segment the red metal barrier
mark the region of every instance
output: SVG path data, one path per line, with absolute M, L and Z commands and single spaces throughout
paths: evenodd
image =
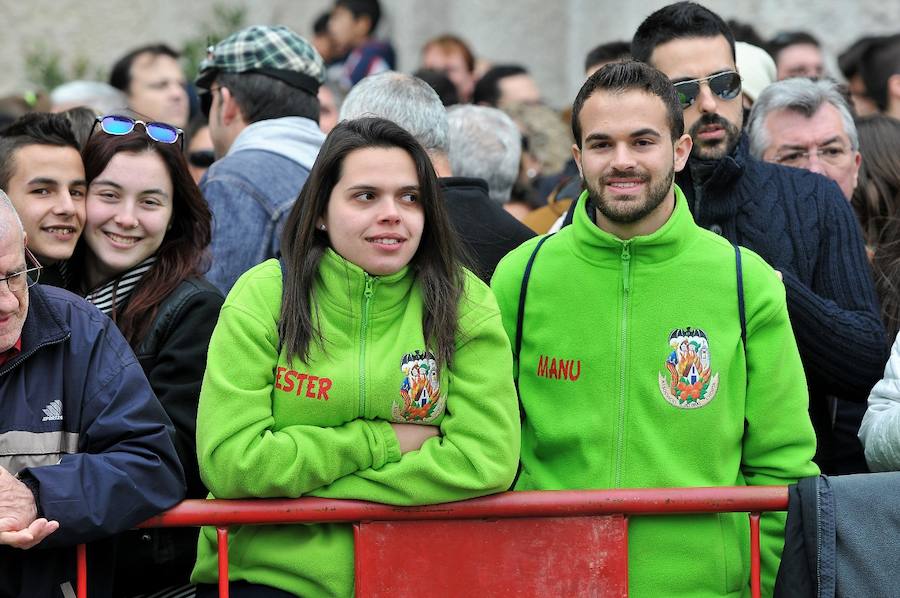
M 220 596 L 228 597 L 227 527 L 234 525 L 310 523 L 354 523 L 357 542 L 357 590 L 361 596 L 379 595 L 381 587 L 365 576 L 378 572 L 378 542 L 409 541 L 417 535 L 415 522 L 449 522 L 440 533 L 451 533 L 455 521 L 463 539 L 472 539 L 471 533 L 489 533 L 504 537 L 534 537 L 535 525 L 549 524 L 556 531 L 571 518 L 594 518 L 588 525 L 605 531 L 590 535 L 612 544 L 614 551 L 606 545 L 596 552 L 611 553 L 610 559 L 589 565 L 591 571 L 604 570 L 611 574 L 613 592 L 605 595 L 627 595 L 617 592 L 624 578 L 627 593 L 627 561 L 624 577 L 614 554 L 627 559 L 627 535 L 617 541 L 615 516 L 624 523 L 628 515 L 749 512 L 751 528 L 751 586 L 753 597 L 760 596 L 759 512 L 787 510 L 788 491 L 786 486 L 768 487 L 744 487 L 629 489 L 574 491 L 512 492 L 460 502 L 413 507 L 400 507 L 360 501 L 319 499 L 189 500 L 143 523 L 138 527 L 178 527 L 208 525 L 218 527 Z M 78 547 L 78 597 L 87 598 L 87 590 L 80 573 L 86 570 L 84 550 Z M 459 522 L 473 520 L 502 521 L 510 525 L 466 526 Z M 466 563 L 455 562 L 455 567 L 447 567 L 457 576 L 465 575 L 458 567 Z M 392 522 L 388 525 L 372 526 L 371 522 Z M 471 578 L 485 581 L 476 570 Z M 371 546 L 366 544 L 372 537 L 377 541 Z M 531 520 L 527 526 L 522 525 L 521 519 Z M 470 590 L 481 589 L 471 585 Z M 517 593 L 513 588 L 508 595 Z

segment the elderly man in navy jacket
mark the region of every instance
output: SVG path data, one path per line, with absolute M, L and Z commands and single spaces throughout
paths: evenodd
M 184 495 L 184 477 L 168 431 L 171 424 L 151 390 L 141 368 L 114 324 L 94 307 L 64 290 L 32 284 L 40 269 L 25 248 L 26 237 L 9 198 L 0 191 L 0 596 L 74 596 L 75 545 L 110 537 L 177 503 Z M 107 545 L 89 549 L 92 596 L 110 595 L 106 571 L 112 554 Z

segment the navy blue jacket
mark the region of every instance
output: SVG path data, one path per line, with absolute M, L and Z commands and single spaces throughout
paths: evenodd
M 866 256 L 860 227 L 846 198 L 834 182 L 812 172 L 759 161 L 750 156 L 745 134 L 731 155 L 717 162 L 711 174 L 701 187 L 694 184 L 691 164 L 675 177 L 686 196 L 696 223 L 756 252 L 784 276 L 789 314 L 810 389 L 811 414 L 819 442 L 816 461 L 827 473 L 843 466 L 831 462 L 844 459 L 850 449 L 837 446 L 827 427 L 831 422 L 825 399 L 827 394 L 864 404 L 872 387 L 880 379 L 889 354 L 870 267 Z M 847 436 L 863 465 L 854 432 Z
M 74 586 L 74 545 L 114 535 L 178 503 L 184 496 L 184 477 L 169 431 L 171 423 L 153 393 L 131 349 L 112 322 L 87 302 L 61 289 L 36 285 L 29 290 L 29 308 L 22 334 L 22 351 L 0 368 L 0 465 L 37 483 L 39 515 L 60 522 L 60 528 L 35 548 L 25 551 L 0 546 L 0 596 L 62 596 L 59 584 L 69 581 Z M 100 547 L 88 549 L 92 596 L 108 595 L 107 576 L 102 573 L 108 554 Z

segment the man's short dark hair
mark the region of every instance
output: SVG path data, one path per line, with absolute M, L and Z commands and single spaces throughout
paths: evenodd
M 368 17 L 370 21 L 370 25 L 368 33 L 370 35 L 375 31 L 380 20 L 381 14 L 381 10 L 378 0 L 336 0 L 335 7 L 343 7 L 352 13 L 354 19 L 358 19 L 362 17 Z
M 782 50 L 788 47 L 796 45 L 811 45 L 820 49 L 820 42 L 810 33 L 803 31 L 780 32 L 767 43 L 766 49 L 772 57 L 777 63 L 778 55 Z
M 443 71 L 431 69 L 419 69 L 413 73 L 413 76 L 422 80 L 428 84 L 438 95 L 442 104 L 446 107 L 459 104 L 459 99 L 456 87 Z
M 873 42 L 865 52 L 860 60 L 859 73 L 863 80 L 868 96 L 876 103 L 880 110 L 885 111 L 888 107 L 888 81 L 891 76 L 900 73 L 900 34 L 883 38 Z
M 29 113 L 19 118 L 0 132 L 0 189 L 6 191 L 16 168 L 15 161 L 15 155 L 18 150 L 29 145 L 47 145 L 61 147 L 71 147 L 80 153 L 80 147 L 71 127 L 70 122 L 64 114 L 37 113 Z
M 133 63 L 138 56 L 145 54 L 149 54 L 155 57 L 162 56 L 168 56 L 176 60 L 180 58 L 180 54 L 169 46 L 165 44 L 154 44 L 143 46 L 133 50 L 118 60 L 112 68 L 110 75 L 110 85 L 128 94 L 131 81 L 131 68 Z
M 482 104 L 494 107 L 498 105 L 501 95 L 499 81 L 503 78 L 520 75 L 528 75 L 528 70 L 519 65 L 507 64 L 505 65 L 497 65 L 488 70 L 478 81 L 474 87 L 472 101 L 473 104 Z
M 630 91 L 640 91 L 660 98 L 666 108 L 668 124 L 673 142 L 681 137 L 684 132 L 683 111 L 674 86 L 666 75 L 645 63 L 632 61 L 608 63 L 590 76 L 581 88 L 574 102 L 572 112 L 572 130 L 578 148 L 582 147 L 580 113 L 584 104 L 590 97 L 599 91 L 618 94 Z
M 621 60 L 626 60 L 631 58 L 630 43 L 626 41 L 614 41 L 598 45 L 588 52 L 585 61 L 585 70 L 602 63 L 606 63 Z
M 837 56 L 838 67 L 846 79 L 850 79 L 860 73 L 863 58 L 870 47 L 886 38 L 883 36 L 865 36 L 858 39 Z
M 732 31 L 721 17 L 701 5 L 691 2 L 679 2 L 661 8 L 645 19 L 638 28 L 631 43 L 631 52 L 634 59 L 648 63 L 656 47 L 676 39 L 714 37 L 721 35 L 725 37 L 730 46 L 733 60 L 735 59 L 735 41 Z
M 326 35 L 329 33 L 328 24 L 330 17 L 330 11 L 325 11 L 316 18 L 313 25 L 313 31 L 315 35 Z
M 220 86 L 228 88 L 237 103 L 244 120 L 248 124 L 264 120 L 294 116 L 308 118 L 318 123 L 320 107 L 317 96 L 289 85 L 281 80 L 258 73 L 219 73 L 215 79 Z

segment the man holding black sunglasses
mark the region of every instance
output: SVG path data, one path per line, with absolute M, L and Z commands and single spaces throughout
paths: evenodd
M 632 41 L 633 56 L 658 68 L 674 82 L 684 111 L 684 121 L 695 144 L 687 167 L 675 177 L 685 195 L 696 223 L 758 253 L 781 274 L 785 286 L 790 317 L 798 343 L 810 391 L 810 409 L 818 440 L 816 461 L 825 474 L 850 473 L 865 463 L 834 442 L 832 417 L 827 409 L 826 394 L 860 402 L 865 401 L 872 386 L 879 380 L 887 357 L 887 347 L 878 309 L 874 287 L 859 227 L 838 186 L 818 175 L 756 160 L 749 155 L 747 137 L 741 131 L 743 120 L 740 79 L 735 66 L 734 37 L 722 18 L 696 3 L 682 2 L 657 10 L 640 25 Z
M 196 84 L 201 92 L 201 105 L 209 120 L 209 132 L 217 158 L 199 184 L 213 214 L 212 265 L 205 277 L 226 294 L 240 275 L 251 267 L 279 254 L 281 233 L 286 217 L 308 176 L 324 138 L 318 126 L 319 106 L 317 91 L 324 78 L 324 65 L 320 56 L 307 41 L 286 27 L 255 26 L 237 32 L 210 48 L 207 58 L 201 65 Z

